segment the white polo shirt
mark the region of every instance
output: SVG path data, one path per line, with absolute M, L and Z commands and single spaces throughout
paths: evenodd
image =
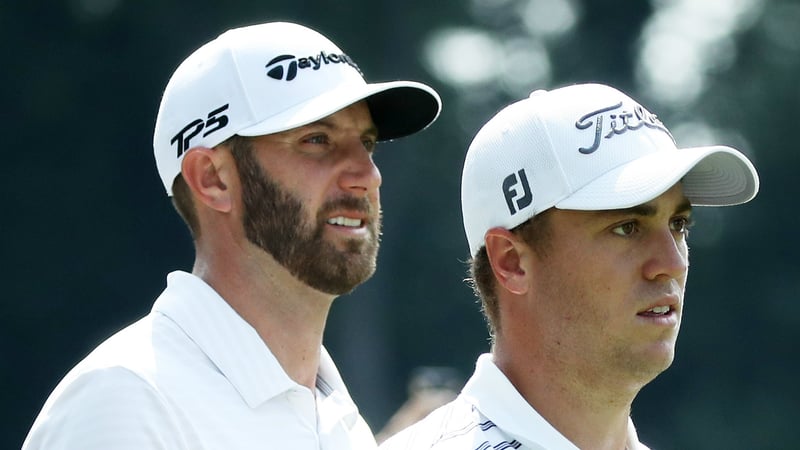
M 492 355 L 487 353 L 480 356 L 477 362 L 475 372 L 455 400 L 437 409 L 424 419 L 387 440 L 380 446 L 380 450 L 423 449 L 450 450 L 580 450 L 544 419 L 519 393 L 494 363 Z M 639 442 L 633 424 L 629 421 L 627 450 L 649 450 Z
M 67 374 L 47 400 L 23 445 L 23 450 L 94 449 L 146 449 L 227 450 L 276 448 L 297 449 L 374 449 L 376 445 L 371 431 L 360 415 L 327 351 L 322 347 L 316 394 L 290 379 L 254 329 L 239 316 L 213 289 L 198 278 L 185 272 L 174 272 L 168 275 L 168 286 L 156 301 L 150 314 L 119 332 L 103 343 Z

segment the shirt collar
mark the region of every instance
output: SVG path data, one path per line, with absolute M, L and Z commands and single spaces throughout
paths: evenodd
M 340 375 L 326 349 L 322 347 L 320 357 L 320 365 L 316 384 L 319 391 L 322 395 L 317 404 L 319 409 L 318 420 L 319 429 L 328 433 L 332 433 L 336 426 L 337 422 L 344 422 L 349 430 L 355 427 L 359 419 L 359 412 L 348 392 Z
M 494 363 L 492 355 L 488 353 L 480 356 L 477 362 L 475 372 L 462 390 L 461 396 L 473 405 L 496 425 L 525 445 L 534 448 L 540 448 L 564 450 L 577 450 L 579 449 L 550 424 L 527 402 Z M 627 448 L 631 450 L 649 450 L 640 442 L 633 424 L 629 417 L 628 426 Z
M 298 387 L 297 383 L 291 379 L 253 327 L 242 318 L 222 297 L 200 278 L 182 271 L 175 271 L 168 275 L 166 289 L 156 301 L 153 307 L 153 312 L 162 314 L 177 324 L 231 383 L 252 409 L 280 394 Z M 327 351 L 323 348 L 321 352 L 321 358 L 318 384 L 330 386 L 332 390 L 343 389 L 344 385 Z
M 535 449 L 542 448 L 557 450 L 580 450 L 562 435 L 543 418 L 519 393 L 494 363 L 492 354 L 482 354 L 478 359 L 475 372 L 462 389 L 461 396 L 475 407 L 501 429 L 512 436 L 524 445 Z

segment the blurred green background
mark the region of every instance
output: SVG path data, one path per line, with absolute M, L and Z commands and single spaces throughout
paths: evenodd
M 3 155 L 0 182 L 5 214 L 0 229 L 4 311 L 0 318 L 2 367 L 0 448 L 18 448 L 47 395 L 68 369 L 109 334 L 147 313 L 170 270 L 191 268 L 193 256 L 190 238 L 163 191 L 152 158 L 151 138 L 160 95 L 173 69 L 193 49 L 231 27 L 273 20 L 295 21 L 318 29 L 340 45 L 360 66 L 369 80 L 412 79 L 429 83 L 441 93 L 445 107 L 438 123 L 417 136 L 381 146 L 376 157 L 383 174 L 384 236 L 377 275 L 354 293 L 335 302 L 325 340 L 367 422 L 377 431 L 404 400 L 409 375 L 416 366 L 452 366 L 467 378 L 477 355 L 487 350 L 487 336 L 477 303 L 463 281 L 468 253 L 461 225 L 459 183 L 463 155 L 476 129 L 501 107 L 538 89 L 591 80 L 611 84 L 631 94 L 663 119 L 681 146 L 720 143 L 738 147 L 754 161 L 762 178 L 761 192 L 753 203 L 733 208 L 699 210 L 691 238 L 692 260 L 684 319 L 675 365 L 642 391 L 632 411 L 643 441 L 656 449 L 800 449 L 797 345 L 800 325 L 797 188 L 800 87 L 800 2 L 792 0 L 457 0 L 421 1 L 129 0 L 8 1 L 0 2 L 0 28 Z

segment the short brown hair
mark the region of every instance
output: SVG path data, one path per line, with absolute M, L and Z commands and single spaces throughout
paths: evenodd
M 469 284 L 476 296 L 480 299 L 482 311 L 487 321 L 490 336 L 493 342 L 496 333 L 500 328 L 499 306 L 496 290 L 496 279 L 485 246 L 482 246 L 476 255 L 469 260 L 469 276 L 465 281 Z M 550 232 L 547 218 L 550 210 L 546 210 L 514 228 L 511 231 L 519 236 L 540 255 L 545 255 L 548 250 Z
M 199 235 L 199 223 L 195 206 L 193 202 L 192 195 L 187 183 L 179 172 L 173 182 L 172 189 L 172 202 L 174 207 L 183 220 L 187 225 L 192 236 L 195 240 Z

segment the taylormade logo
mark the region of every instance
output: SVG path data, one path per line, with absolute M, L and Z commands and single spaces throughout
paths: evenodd
M 291 81 L 297 77 L 298 70 L 309 69 L 318 70 L 322 67 L 329 64 L 347 64 L 354 68 L 361 74 L 360 70 L 350 57 L 345 54 L 327 54 L 322 50 L 318 55 L 298 58 L 294 55 L 280 55 L 272 59 L 266 66 L 268 76 L 274 79 L 279 80 Z
M 632 111 L 622 109 L 622 102 L 585 114 L 575 124 L 576 128 L 583 130 L 594 125 L 594 135 L 592 144 L 587 147 L 580 147 L 579 151 L 583 154 L 590 154 L 596 151 L 601 144 L 601 139 L 609 139 L 616 135 L 646 127 L 660 130 L 666 133 L 673 139 L 669 132 L 656 115 L 649 112 L 640 105 L 635 104 Z

